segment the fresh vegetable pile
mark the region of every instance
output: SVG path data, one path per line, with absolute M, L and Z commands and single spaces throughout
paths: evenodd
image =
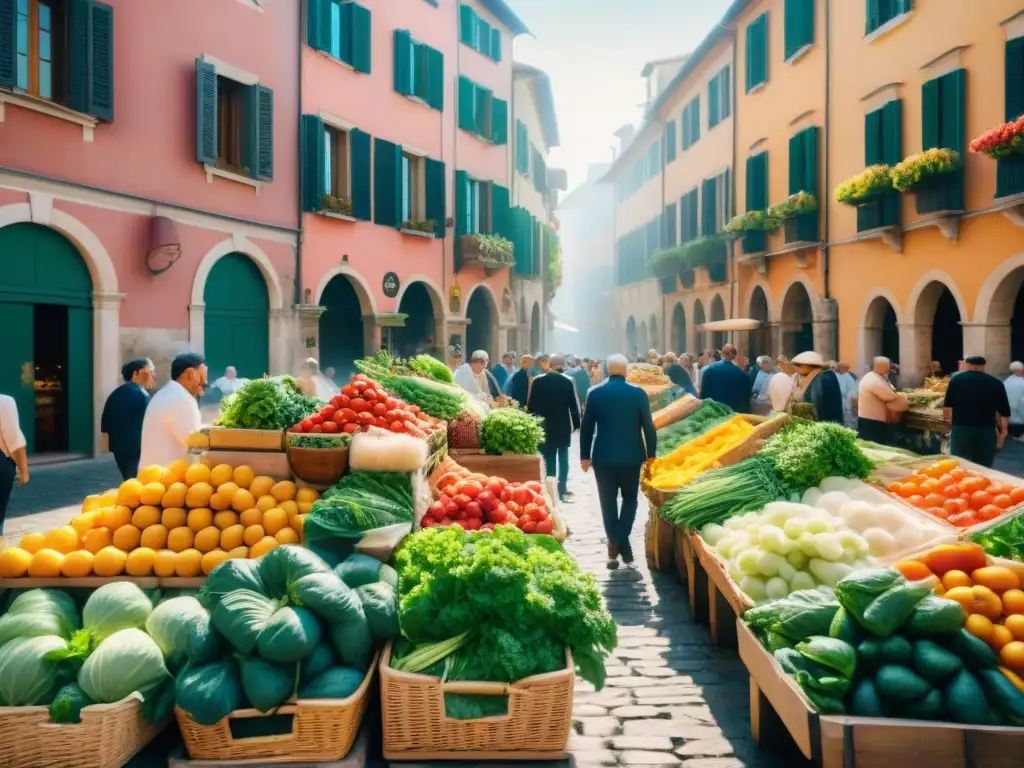
M 443 426 L 440 420 L 421 411 L 420 407 L 390 395 L 382 384 L 361 373 L 353 376 L 352 381 L 343 387 L 340 394 L 332 398 L 330 403 L 322 407 L 319 411 L 296 423 L 289 430 L 294 433 L 341 433 L 352 434 L 368 431 L 370 427 L 388 430 L 394 433 L 406 433 L 418 437 L 425 438 Z
M 629 364 L 626 380 L 631 383 L 639 385 L 664 385 L 671 384 L 670 380 L 664 373 L 660 367 L 656 365 L 643 363 Z
M 469 530 L 493 530 L 495 526 L 506 524 L 515 526 L 525 533 L 552 534 L 555 525 L 540 482 L 510 483 L 502 478 L 475 474 L 461 467 L 442 475 L 438 481 L 437 499 L 430 507 L 421 522 L 423 528 L 456 526 Z
M 474 404 L 462 389 L 454 385 L 449 371 L 447 378 L 432 365 L 428 365 L 432 372 L 430 376 L 412 375 L 415 370 L 398 365 L 383 349 L 374 357 L 356 361 L 356 367 L 365 375 L 383 384 L 386 389 L 411 404 L 420 408 L 429 415 L 449 422 L 466 408 L 480 408 L 479 404 Z
M 995 482 L 983 475 L 965 470 L 957 459 L 944 459 L 888 485 L 887 490 L 933 516 L 959 528 L 969 527 L 998 518 L 1008 510 L 1024 502 L 1024 487 Z
M 651 466 L 649 484 L 656 489 L 673 489 L 682 487 L 706 470 L 712 468 L 723 454 L 741 444 L 754 431 L 751 423 L 742 416 L 735 416 L 699 436 L 680 446 L 666 456 L 656 459 Z
M 25 576 L 36 577 L 136 576 L 191 577 L 209 573 L 224 560 L 259 556 L 280 545 L 300 542 L 304 516 L 320 495 L 312 488 L 299 488 L 291 481 L 276 482 L 268 476 L 258 476 L 247 466 L 218 465 L 213 468 L 177 460 L 166 467 L 154 466 L 141 469 L 138 478 L 125 481 L 116 492 L 86 498 L 81 512 L 66 525 L 44 533 L 30 533 L 23 536 L 18 546 L 0 551 L 0 576 L 10 578 Z
M 295 380 L 289 376 L 249 380 L 236 391 L 222 400 L 220 416 L 217 422 L 218 426 L 248 429 L 282 430 L 317 412 L 323 403 L 316 399 L 303 394 Z
M 681 420 L 692 413 L 691 409 L 700 408 L 700 402 L 694 396 L 686 394 L 680 397 L 664 407 L 653 412 L 652 419 L 656 430 L 660 430 Z
M 352 435 L 348 433 L 324 434 L 313 434 L 291 433 L 288 437 L 288 446 L 297 448 L 321 450 L 332 450 L 346 447 L 350 444 Z
M 485 452 L 496 455 L 507 453 L 523 455 L 536 455 L 544 438 L 544 434 L 540 419 L 525 411 L 514 408 L 499 408 L 491 411 L 480 423 L 480 443 Z
M 549 537 L 528 536 L 513 527 L 501 525 L 492 532 L 468 532 L 456 526 L 420 531 L 407 538 L 394 557 L 399 577 L 400 623 L 407 642 L 396 646 L 397 663 L 407 655 L 418 654 L 413 670 L 457 680 L 511 682 L 565 668 L 565 647 L 571 650 L 578 675 L 599 689 L 605 681 L 605 656 L 616 647 L 616 623 L 607 611 L 594 575 L 582 571 L 576 561 Z M 468 701 L 457 715 L 452 712 L 455 696 L 446 696 L 450 716 L 472 717 L 484 714 L 481 702 Z M 459 647 L 460 635 L 472 638 Z
M 1024 519 L 1019 516 L 1015 516 L 983 531 L 973 534 L 971 540 L 981 545 L 989 555 L 1008 559 L 1024 563 Z
M 721 524 L 733 516 L 752 511 L 758 511 L 784 495 L 784 491 L 769 461 L 756 455 L 731 466 L 708 470 L 680 489 L 676 495 L 662 506 L 659 512 L 662 517 L 672 523 L 693 530 L 697 530 L 712 523 Z
M 411 358 L 408 362 L 409 366 L 417 375 L 440 382 L 450 384 L 454 383 L 454 378 L 450 369 L 441 361 L 427 354 L 422 354 Z
M 667 455 L 682 445 L 732 417 L 733 413 L 729 407 L 712 400 L 704 400 L 695 411 L 681 420 L 658 429 L 657 436 L 657 453 L 659 457 Z
M 817 487 L 830 476 L 865 479 L 874 467 L 858 448 L 856 433 L 839 425 L 827 422 L 796 421 L 785 426 L 777 433 L 768 439 L 760 454 L 771 461 L 775 471 L 788 494 L 796 493 L 803 494 L 807 489 Z

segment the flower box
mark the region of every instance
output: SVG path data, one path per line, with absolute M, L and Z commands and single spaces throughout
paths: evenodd
M 514 266 L 513 245 L 509 240 L 496 235 L 476 233 L 462 235 L 459 242 L 462 265 L 477 264 L 489 271 L 495 271 Z
M 997 169 L 996 198 L 1007 197 L 1024 193 L 1024 155 L 1012 155 L 997 158 Z
M 918 214 L 927 214 L 963 210 L 963 176 L 961 170 L 931 176 L 924 179 L 909 190 L 915 197 L 915 207 Z
M 744 233 L 742 239 L 742 247 L 745 254 L 762 253 L 766 251 L 767 247 L 767 233 L 763 230 L 752 230 Z
M 341 197 L 336 197 L 332 195 L 324 195 L 321 200 L 321 210 L 327 212 L 351 217 L 353 214 L 353 206 L 351 198 Z
M 817 211 L 800 214 L 786 219 L 783 224 L 786 243 L 815 242 L 819 240 L 819 225 Z

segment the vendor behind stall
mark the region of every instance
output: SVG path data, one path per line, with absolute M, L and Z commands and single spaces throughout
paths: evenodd
M 818 421 L 830 421 L 842 425 L 844 414 L 842 392 L 836 374 L 832 371 L 819 353 L 812 351 L 807 351 L 794 356 L 791 362 L 800 378 L 796 389 L 791 398 L 790 413 L 802 416 L 809 415 L 804 408 L 794 408 L 792 404 L 810 404 L 813 408 L 814 419 Z
M 986 359 L 980 356 L 971 356 L 964 360 L 964 370 L 951 378 L 946 392 L 943 408 L 944 418 L 951 423 L 949 446 L 950 454 L 991 468 L 997 450 L 1001 448 L 1006 438 L 1011 411 L 1005 388 L 999 380 L 985 372 Z

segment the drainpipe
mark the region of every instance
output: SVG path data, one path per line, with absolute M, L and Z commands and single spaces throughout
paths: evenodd
M 733 53 L 730 88 L 731 112 L 730 117 L 733 133 L 732 151 L 729 194 L 727 199 L 730 206 L 730 215 L 734 212 L 737 205 L 735 198 L 735 177 L 737 170 L 738 152 L 736 128 L 737 118 L 736 111 L 738 99 L 736 83 L 738 82 L 738 56 L 735 34 L 732 38 Z M 736 239 L 728 238 L 728 252 L 729 256 L 727 266 L 730 279 L 730 317 L 735 317 L 735 305 L 739 289 L 735 261 Z M 749 334 L 748 336 L 748 353 L 749 351 Z
M 461 74 L 461 44 L 459 3 L 452 5 L 456 10 L 454 16 L 455 38 L 456 44 L 455 48 L 456 86 L 453 98 L 456 117 L 453 121 L 453 141 L 451 183 L 452 216 L 454 222 L 457 215 L 455 208 L 457 197 L 455 182 L 457 175 L 458 141 L 459 121 L 458 113 L 459 105 L 459 78 Z M 449 284 L 445 260 L 448 247 L 446 243 L 442 249 L 442 290 L 444 294 L 442 300 L 446 302 Z M 449 237 L 444 240 L 451 240 L 451 250 L 453 258 L 453 266 L 452 283 L 456 280 L 455 258 L 457 223 L 456 222 Z M 448 323 L 444 322 L 444 337 L 441 341 L 440 347 L 444 350 L 447 357 L 448 341 Z M 450 304 L 444 304 L 444 314 L 446 319 L 450 311 Z M 443 151 L 443 116 L 442 118 L 442 153 Z M 461 341 L 464 347 L 467 340 L 464 336 Z M 463 349 L 464 354 L 472 354 Z
M 823 135 L 825 166 L 824 179 L 826 195 L 830 196 L 831 184 L 831 167 L 828 161 L 829 153 L 830 120 L 831 98 L 831 0 L 825 0 L 825 7 L 825 115 Z M 831 299 L 830 284 L 830 251 L 829 247 L 830 225 L 830 206 L 826 203 L 824 215 L 825 236 L 823 240 L 823 271 L 824 295 L 827 300 Z M 832 334 L 832 341 L 836 359 L 839 359 L 839 314 L 837 308 Z
M 668 163 L 665 136 L 665 132 L 666 124 L 658 119 L 657 123 L 662 129 L 661 134 L 662 150 L 661 148 L 662 160 L 661 185 L 661 230 L 659 233 L 659 243 L 666 228 L 664 221 L 664 214 L 666 206 L 666 185 L 667 167 Z M 667 351 L 668 347 L 667 334 L 663 333 L 666 327 L 666 310 L 668 302 L 659 284 L 659 291 L 661 294 L 662 314 L 661 319 L 661 332 L 658 336 L 666 336 L 663 339 L 662 349 Z
M 298 85 L 297 89 L 298 97 L 297 122 L 298 126 L 297 157 L 297 231 L 294 285 L 294 302 L 296 306 L 301 305 L 303 292 L 302 287 L 302 252 L 304 236 L 304 217 L 302 175 L 302 141 L 303 79 L 303 53 L 305 34 L 305 26 L 303 22 L 303 15 L 301 8 L 298 17 L 299 30 L 298 61 Z M 301 316 L 300 318 L 300 335 L 301 333 Z

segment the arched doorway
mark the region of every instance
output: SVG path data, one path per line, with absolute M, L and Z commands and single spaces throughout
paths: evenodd
M 695 358 L 700 356 L 706 350 L 707 335 L 703 330 L 699 330 L 706 321 L 706 317 L 704 308 L 702 303 L 699 299 L 695 301 L 694 310 L 694 318 L 693 318 L 695 329 L 695 349 L 693 351 Z
M 20 424 L 30 453 L 93 453 L 94 444 L 92 279 L 84 259 L 75 246 L 57 231 L 32 223 L 19 223 L 0 228 L 0 255 L 4 256 L 4 272 L 0 294 L 0 392 L 14 397 L 18 407 Z
M 650 348 L 651 348 L 661 351 L 659 344 L 658 322 L 655 315 L 651 314 L 648 321 L 648 332 Z
M 985 332 L 984 354 L 987 360 L 989 373 L 1004 374 L 1012 361 L 1024 361 L 1024 268 L 1021 256 L 1013 260 L 1018 265 L 1005 264 L 1001 274 L 990 275 L 979 296 L 974 322 L 983 324 Z M 1008 337 L 1002 329 L 1009 326 Z
M 637 357 L 643 356 L 646 360 L 646 355 L 650 348 L 650 344 L 647 324 L 646 321 L 642 321 L 638 329 L 637 337 L 638 349 Z
M 629 316 L 626 323 L 626 355 L 630 361 L 634 360 L 638 354 L 638 342 L 636 322 L 633 316 Z
M 466 316 L 469 321 L 466 332 L 466 346 L 463 359 L 467 362 L 474 351 L 483 350 L 487 352 L 492 361 L 496 363 L 499 353 L 494 347 L 496 340 L 497 309 L 490 291 L 484 287 L 478 287 L 472 294 L 468 303 Z
M 212 379 L 221 375 L 226 367 L 234 365 L 240 378 L 260 378 L 269 373 L 269 298 L 265 280 L 258 266 L 244 253 L 231 253 L 217 260 L 208 274 L 204 287 L 204 352 Z
M 868 307 L 864 320 L 864 356 L 863 365 L 870 366 L 875 357 L 883 356 L 895 363 L 899 364 L 899 331 L 896 312 L 891 303 L 884 296 L 878 296 L 873 299 Z
M 716 321 L 726 320 L 726 318 L 723 299 L 720 294 L 716 294 L 712 300 L 710 307 L 710 321 Z M 720 350 L 727 342 L 727 332 L 716 331 L 711 334 L 711 345 L 714 350 Z
M 937 360 L 944 371 L 952 372 L 957 370 L 958 363 L 963 357 L 963 332 L 960 324 L 962 319 L 956 299 L 948 287 L 940 281 L 934 279 L 921 292 L 914 311 L 917 330 L 917 345 L 922 357 L 927 353 L 928 358 L 919 360 L 921 370 L 913 373 L 924 374 L 931 360 Z
M 355 372 L 354 361 L 361 358 L 367 353 L 364 340 L 363 309 L 359 294 L 351 279 L 347 275 L 337 274 L 329 281 L 323 291 L 319 304 L 326 308 L 319 318 L 319 361 L 323 370 L 335 368 L 335 382 L 342 382 Z
M 424 282 L 416 281 L 408 284 L 399 302 L 398 313 L 407 315 L 404 327 L 394 329 L 393 342 L 395 347 L 391 353 L 401 357 L 409 357 L 421 354 L 437 354 L 435 349 L 438 345 L 435 338 L 436 314 L 435 300 L 429 287 Z
M 686 346 L 686 324 L 685 311 L 681 303 L 677 302 L 673 308 L 671 337 L 672 339 L 672 350 L 678 355 L 687 351 Z
M 813 350 L 814 346 L 813 337 L 813 311 L 810 297 L 806 288 L 801 282 L 794 282 L 784 296 L 781 313 L 782 347 L 782 354 L 790 358 L 799 353 Z
M 756 286 L 751 295 L 748 315 L 750 319 L 758 320 L 765 324 L 762 328 L 748 332 L 749 357 L 753 360 L 762 355 L 772 355 L 770 332 L 768 325 L 770 321 L 770 317 L 766 293 L 761 286 Z
M 541 351 L 541 313 L 539 303 L 535 302 L 531 313 L 530 322 L 530 353 L 535 354 Z

